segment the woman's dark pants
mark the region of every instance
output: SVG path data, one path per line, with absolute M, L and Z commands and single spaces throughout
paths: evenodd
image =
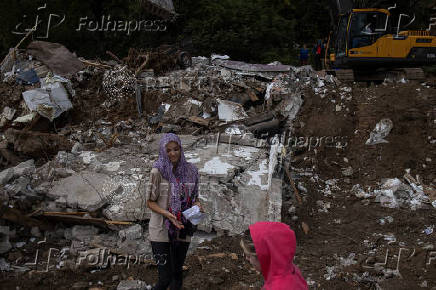
M 158 264 L 158 269 L 159 279 L 157 284 L 153 288 L 153 290 L 166 290 L 170 286 L 170 290 L 178 290 L 182 289 L 183 275 L 183 269 L 182 269 L 186 256 L 189 247 L 189 243 L 185 242 L 178 242 L 174 244 L 167 242 L 151 242 L 153 254 L 157 264 Z

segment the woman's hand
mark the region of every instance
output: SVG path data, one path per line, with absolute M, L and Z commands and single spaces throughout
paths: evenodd
M 153 211 L 164 216 L 164 217 L 168 218 L 175 227 L 179 229 L 183 229 L 184 228 L 183 224 L 179 221 L 178 221 L 176 217 L 168 211 L 163 209 L 154 201 L 147 200 L 147 206 Z
M 200 202 L 198 201 L 194 203 L 193 206 L 197 205 L 200 209 L 200 212 L 204 213 L 204 210 Z
M 167 211 L 166 212 L 164 215 L 175 227 L 179 229 L 183 229 L 184 227 L 184 225 L 179 221 L 177 219 L 174 215 Z

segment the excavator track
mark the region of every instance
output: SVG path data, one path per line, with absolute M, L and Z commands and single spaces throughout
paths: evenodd
M 420 81 L 425 80 L 425 74 L 422 68 L 403 68 L 402 70 L 404 71 L 406 79 L 411 80 L 416 80 Z
M 421 81 L 425 80 L 425 74 L 422 68 L 400 68 L 392 70 L 356 71 L 350 69 L 344 69 L 328 71 L 326 72 L 329 74 L 335 75 L 340 81 L 345 82 L 382 82 L 388 79 L 395 81 L 399 81 L 402 79 L 413 81 Z
M 354 77 L 354 73 L 352 69 L 343 69 L 339 70 L 333 71 L 333 73 L 336 77 L 338 79 L 343 82 L 354 82 L 355 78 Z

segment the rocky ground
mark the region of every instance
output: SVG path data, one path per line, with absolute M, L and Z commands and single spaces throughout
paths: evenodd
M 90 72 L 81 79 L 73 82 L 77 97 L 72 98 L 73 110 L 52 122 L 42 118 L 25 127 L 6 122 L 2 130 L 3 141 L 1 170 L 11 168 L 30 158 L 35 160 L 32 178 L 39 175 L 40 180 L 23 180 L 17 175 L 25 169 L 16 169 L 2 188 L 2 202 L 30 217 L 37 217 L 35 204 L 51 211 L 67 211 L 53 200 L 54 193 L 45 187 L 64 182 L 78 173 L 93 178 L 99 174 L 130 182 L 135 179 L 135 168 L 141 169 L 138 173 L 146 173 L 153 157 L 151 143 L 156 142 L 155 134 L 170 129 L 182 134 L 195 135 L 194 143 L 203 136 L 224 130 L 220 118 L 213 113 L 214 99 L 234 100 L 241 104 L 248 118 L 269 110 L 289 116 L 278 125 L 285 151 L 281 158 L 289 163 L 291 182 L 284 169 L 287 163 L 280 164 L 274 176 L 282 180 L 281 219 L 296 232 L 298 245 L 295 264 L 299 266 L 311 289 L 436 289 L 436 234 L 434 230 L 436 211 L 431 202 L 436 199 L 435 135 L 436 131 L 436 81 L 430 76 L 425 83 L 404 81 L 379 84 L 342 84 L 332 78 L 305 72 L 296 73 L 293 78 L 269 79 L 265 76 L 232 78 L 221 70 L 217 86 L 192 90 L 165 88 L 143 91 L 144 118 L 138 117 L 135 99 L 129 98 L 117 105 L 103 107 L 106 98 L 101 85 L 102 73 Z M 3 289 L 137 289 L 131 286 L 122 287 L 122 283 L 152 284 L 157 278 L 157 270 L 152 261 L 145 259 L 142 265 L 128 265 L 118 257 L 117 265 L 93 265 L 89 262 L 74 266 L 79 258 L 78 250 L 91 251 L 88 245 L 112 247 L 112 251 L 134 246 L 143 251 L 141 243 L 130 244 L 142 230 L 123 231 L 123 225 L 93 228 L 72 227 L 71 221 L 41 218 L 50 228 L 24 226 L 13 222 L 10 211 L 8 217 L 0 221 L 1 229 L 9 226 L 8 238 L 12 248 L 0 254 L 0 278 Z M 184 289 L 260 289 L 263 277 L 248 265 L 239 246 L 239 235 L 222 230 L 215 239 L 202 242 L 187 256 Z M 1 106 L 15 108 L 17 117 L 26 114 L 26 109 L 21 100 L 21 94 L 27 87 L 1 83 L 0 88 Z M 100 225 L 102 216 L 116 221 L 137 220 L 143 217 L 119 216 L 117 211 L 89 202 L 79 208 L 87 207 L 86 226 L 93 217 L 95 225 Z M 393 125 L 384 136 L 385 142 L 372 145 L 365 145 L 376 125 L 383 119 L 389 119 Z M 29 197 L 28 184 L 50 198 Z M 158 115 L 163 103 L 172 104 L 176 109 Z M 53 256 L 57 262 L 47 265 L 50 248 L 59 249 Z M 34 262 L 37 249 L 40 256 L 36 267 L 28 263 Z M 147 219 L 138 222 L 146 232 Z M 70 213 L 74 208 L 69 200 L 65 200 Z M 173 72 L 173 79 L 177 79 L 184 72 Z M 27 140 L 53 140 L 48 142 L 24 142 Z M 202 121 L 186 118 L 203 115 Z M 116 203 L 128 205 L 128 201 L 120 199 Z M 217 72 L 209 67 L 202 68 L 211 70 L 210 77 Z M 67 161 L 68 168 L 59 167 Z M 187 101 L 194 105 L 186 109 Z M 13 189 L 24 183 L 19 190 Z M 92 238 L 98 233 L 99 240 Z M 298 99 L 303 101 L 300 109 Z M 73 244 L 78 249 L 73 253 Z

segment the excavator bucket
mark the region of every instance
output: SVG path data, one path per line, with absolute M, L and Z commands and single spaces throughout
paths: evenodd
M 144 7 L 147 11 L 148 12 L 152 14 L 167 19 L 165 18 L 170 18 L 176 15 L 173 2 L 172 0 L 138 0 L 142 7 Z

